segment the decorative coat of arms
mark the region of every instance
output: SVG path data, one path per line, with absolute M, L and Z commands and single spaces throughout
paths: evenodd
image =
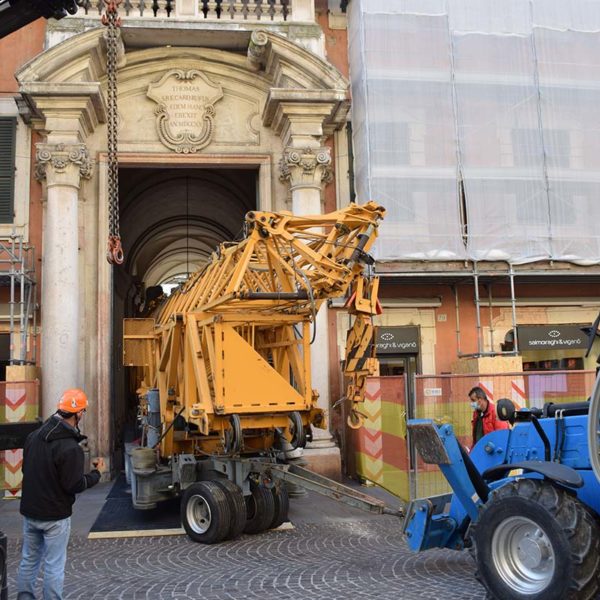
M 197 70 L 183 70 L 178 69 L 168 71 L 159 82 L 150 84 L 146 95 L 159 105 L 154 112 L 157 116 L 157 132 L 162 143 L 167 147 L 179 153 L 195 153 L 209 144 L 213 134 L 213 122 L 215 115 L 214 104 L 223 97 L 223 91 L 220 85 L 212 82 L 206 75 Z

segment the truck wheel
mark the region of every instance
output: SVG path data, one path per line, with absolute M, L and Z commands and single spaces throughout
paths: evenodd
M 274 518 L 275 505 L 273 493 L 264 486 L 251 481 L 250 483 L 251 495 L 245 497 L 247 516 L 244 532 L 250 534 L 258 533 L 268 529 Z
M 471 526 L 472 552 L 477 565 L 479 578 L 493 598 L 521 600 L 579 600 L 594 598 L 599 588 L 600 556 L 600 533 L 598 525 L 581 503 L 570 494 L 546 481 L 530 479 L 522 479 L 505 485 L 492 492 L 488 501 L 482 507 L 478 521 Z
M 271 491 L 274 499 L 274 517 L 268 529 L 275 529 L 288 520 L 289 498 L 287 488 L 284 482 L 279 483 L 281 484 L 274 486 Z
M 225 539 L 233 539 L 238 537 L 243 531 L 246 524 L 246 506 L 242 490 L 238 486 L 228 479 L 224 478 L 220 478 L 214 481 L 218 486 L 222 488 L 226 495 L 230 511 L 230 525 Z
M 218 542 L 224 539 L 229 530 L 231 519 L 229 504 L 224 490 L 213 481 L 205 481 L 190 485 L 183 493 L 181 504 L 181 516 L 182 524 L 188 536 L 195 542 L 210 544 Z

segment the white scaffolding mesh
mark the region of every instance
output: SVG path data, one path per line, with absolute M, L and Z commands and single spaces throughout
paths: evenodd
M 378 244 L 378 257 L 389 258 L 399 255 L 413 259 L 430 259 L 441 260 L 464 257 L 465 251 L 461 236 L 459 206 L 457 200 L 457 165 L 450 60 L 450 44 L 447 16 L 425 16 L 394 14 L 363 14 L 360 20 L 360 29 L 350 31 L 350 59 L 353 66 L 353 78 L 360 77 L 356 88 L 369 93 L 358 93 L 353 105 L 353 123 L 355 144 L 357 195 L 362 199 L 372 198 L 386 206 L 388 211 Z
M 550 259 L 586 264 L 600 263 L 600 134 L 600 31 L 600 0 L 369 0 L 354 0 L 350 3 L 349 30 L 356 187 L 359 202 L 372 198 L 386 206 L 389 212 L 375 253 L 379 259 L 471 260 L 500 260 L 519 263 Z

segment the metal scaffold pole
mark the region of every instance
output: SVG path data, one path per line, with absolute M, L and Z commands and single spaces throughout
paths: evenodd
M 35 338 L 37 323 L 34 267 L 33 256 L 33 247 L 23 242 L 23 236 L 13 232 L 8 238 L 0 239 L 0 287 L 8 287 L 8 313 L 0 317 L 8 322 L 8 329 L 10 354 L 8 358 L 10 365 L 36 364 L 36 347 Z

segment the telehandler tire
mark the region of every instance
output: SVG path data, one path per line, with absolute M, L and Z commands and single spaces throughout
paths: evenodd
M 238 537 L 243 531 L 246 524 L 246 505 L 242 491 L 240 487 L 228 479 L 224 478 L 218 478 L 213 481 L 223 489 L 227 498 L 229 505 L 231 519 L 229 529 L 225 539 L 233 539 Z
M 247 512 L 247 518 L 244 530 L 245 533 L 252 534 L 258 533 L 268 529 L 274 518 L 275 514 L 275 504 L 274 497 L 271 490 L 260 484 L 250 481 L 251 496 L 245 496 Z
M 478 578 L 484 585 L 492 598 L 522 600 L 586 600 L 595 598 L 599 589 L 600 563 L 600 529 L 596 520 L 574 496 L 544 480 L 520 478 L 493 491 L 488 501 L 482 506 L 479 519 L 470 527 L 471 549 L 478 571 Z
M 181 502 L 181 518 L 182 524 L 187 534 L 193 541 L 208 544 L 217 543 L 226 537 L 230 529 L 231 517 L 229 503 L 225 491 L 216 483 L 209 480 L 192 484 L 184 491 Z
M 289 496 L 285 482 L 281 481 L 279 484 L 272 488 L 272 492 L 274 500 L 274 517 L 268 529 L 275 529 L 288 520 L 289 500 Z

